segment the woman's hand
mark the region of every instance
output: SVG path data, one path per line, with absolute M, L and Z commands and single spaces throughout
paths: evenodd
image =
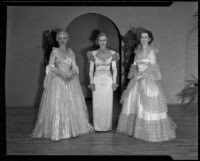
M 117 88 L 118 86 L 116 83 L 112 83 L 112 88 L 114 92 Z
M 70 72 L 66 73 L 56 68 L 55 68 L 51 71 L 66 82 L 70 81 L 73 77 L 73 76 L 72 72 Z
M 95 85 L 96 84 L 92 83 L 88 86 L 92 91 L 95 91 Z
M 138 80 L 142 78 L 143 76 L 143 74 L 142 73 L 138 73 L 136 76 L 136 80 Z
M 68 73 L 64 73 L 64 76 L 66 80 L 71 80 L 73 78 L 73 74 L 70 70 Z
M 128 79 L 130 79 L 134 77 L 135 77 L 136 73 L 138 72 L 137 67 L 136 65 L 132 65 L 129 71 L 128 75 Z

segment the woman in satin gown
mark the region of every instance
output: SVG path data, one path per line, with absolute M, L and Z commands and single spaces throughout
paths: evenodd
M 107 48 L 106 46 L 108 39 L 105 33 L 100 33 L 97 39 L 100 46 L 100 48 L 96 50 L 87 53 L 88 58 L 90 63 L 90 72 L 89 70 L 90 83 L 89 87 L 92 91 L 93 103 L 93 124 L 95 131 L 108 131 L 112 130 L 112 124 L 113 102 L 113 91 L 116 90 L 117 86 L 116 82 L 117 72 L 116 61 L 120 60 L 119 59 L 119 54 L 114 51 Z M 111 71 L 112 68 L 112 73 Z
M 166 99 L 164 95 L 161 87 L 159 81 L 161 79 L 161 75 L 159 67 L 156 61 L 156 57 L 158 50 L 154 48 L 150 45 L 153 40 L 153 35 L 149 30 L 141 31 L 140 38 L 140 43 L 136 52 L 136 56 L 133 64 L 132 65 L 128 76 L 130 80 L 128 85 L 126 89 L 123 93 L 120 101 L 123 105 L 121 113 L 119 119 L 117 127 L 117 132 L 125 134 L 145 141 L 152 142 L 158 142 L 167 141 L 176 137 L 175 131 L 176 125 L 172 120 L 167 114 L 167 106 Z
M 44 89 L 41 101 L 37 119 L 34 130 L 31 135 L 34 138 L 46 138 L 55 141 L 62 139 L 66 139 L 80 135 L 88 133 L 94 129 L 89 125 L 87 109 L 78 76 L 79 72 L 78 66 L 76 65 L 74 53 L 71 48 L 67 48 L 66 45 L 69 39 L 68 33 L 64 31 L 57 32 L 57 37 L 56 39 L 59 45 L 58 48 L 53 47 L 50 57 L 49 63 L 46 68 L 46 75 L 44 81 Z

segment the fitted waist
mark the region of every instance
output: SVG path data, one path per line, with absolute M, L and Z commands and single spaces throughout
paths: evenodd
M 95 76 L 100 75 L 106 75 L 111 76 L 111 74 L 110 70 L 96 70 L 94 74 Z

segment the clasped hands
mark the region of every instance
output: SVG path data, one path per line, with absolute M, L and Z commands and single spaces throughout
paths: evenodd
M 129 79 L 134 78 L 136 80 L 138 80 L 142 78 L 143 76 L 144 75 L 140 72 L 135 72 L 137 71 L 133 72 L 131 70 L 128 74 L 128 77 Z
M 70 81 L 73 77 L 74 76 L 72 72 L 70 71 L 66 73 L 61 71 L 62 70 L 56 69 L 55 68 L 51 71 L 53 72 L 58 76 L 64 80 L 66 82 Z
M 96 84 L 92 83 L 88 86 L 92 91 L 95 91 L 95 85 Z M 118 86 L 116 83 L 112 83 L 112 88 L 114 92 L 117 88 Z

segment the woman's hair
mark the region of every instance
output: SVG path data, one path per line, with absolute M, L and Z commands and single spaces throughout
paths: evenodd
M 67 35 L 67 36 L 69 40 L 69 35 L 66 31 L 59 28 L 56 28 L 52 30 L 47 30 L 43 31 L 42 36 L 42 47 L 44 54 L 44 65 L 46 66 L 48 64 L 51 52 L 53 47 L 59 47 L 59 45 L 57 41 L 57 37 L 58 38 L 60 34 L 64 34 Z
M 68 39 L 69 39 L 69 35 L 66 31 L 62 30 L 61 30 L 59 31 L 58 31 L 56 35 L 56 39 L 58 39 L 61 34 L 64 34 L 67 38 Z
M 147 44 L 151 44 L 153 42 L 154 38 L 152 32 L 149 30 L 146 29 L 140 32 L 139 40 L 140 42 L 141 34 L 143 33 L 147 33 L 150 39 L 149 43 Z

